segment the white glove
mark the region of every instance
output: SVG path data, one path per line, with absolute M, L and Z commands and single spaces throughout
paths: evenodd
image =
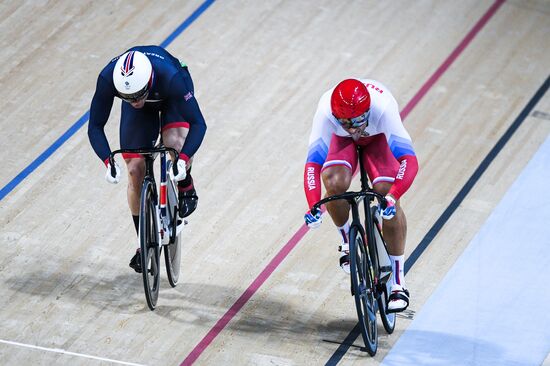
M 396 212 L 396 208 L 395 203 L 396 203 L 395 199 L 391 196 L 386 194 L 385 198 L 387 202 L 387 205 L 385 209 L 381 211 L 381 215 L 384 220 L 389 220 L 393 218 L 395 216 Z
M 117 162 L 115 160 L 115 167 L 116 175 L 113 177 L 111 174 L 111 166 L 108 162 L 107 169 L 105 176 L 106 181 L 110 183 L 115 184 L 119 183 L 121 176 L 121 169 Z
M 174 171 L 172 171 L 172 173 L 174 176 L 173 180 L 179 181 L 184 180 L 186 177 L 186 164 L 185 160 L 181 159 L 178 159 L 177 167 L 178 171 L 178 173 L 176 176 Z
M 321 225 L 322 221 L 322 214 L 321 210 L 318 210 L 314 216 L 311 212 L 312 211 L 307 211 L 305 215 L 304 214 L 304 219 L 308 227 L 312 229 L 318 228 Z

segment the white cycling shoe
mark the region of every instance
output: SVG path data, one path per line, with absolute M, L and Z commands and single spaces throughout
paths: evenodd
M 409 303 L 409 291 L 398 284 L 393 284 L 391 287 L 391 292 L 388 303 L 387 308 L 387 312 L 389 313 L 402 312 L 408 307 Z
M 340 251 L 340 258 L 339 260 L 340 266 L 345 273 L 350 274 L 350 265 L 349 248 L 349 244 L 347 243 L 342 243 L 338 248 L 339 253 Z

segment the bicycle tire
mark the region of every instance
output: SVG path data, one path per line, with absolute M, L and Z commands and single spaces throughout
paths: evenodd
M 389 296 L 388 289 L 387 290 L 388 284 L 384 284 L 380 294 L 377 300 L 378 302 L 380 317 L 385 330 L 388 334 L 392 334 L 395 328 L 396 322 L 396 313 L 386 313 L 387 305 L 387 300 Z
M 181 233 L 174 238 L 174 241 L 165 246 L 164 253 L 167 276 L 171 287 L 175 287 L 177 284 L 179 279 L 181 259 Z M 178 223 L 178 201 L 177 192 L 173 183 L 169 181 L 168 183 L 167 202 L 167 208 L 169 216 L 171 220 L 172 230 L 175 231 Z
M 176 287 L 179 279 L 180 270 L 181 250 L 181 239 L 179 234 L 174 243 L 168 244 L 164 249 L 164 253 L 167 275 L 171 287 Z
M 388 334 L 392 334 L 395 328 L 396 322 L 396 313 L 388 313 L 386 312 L 390 289 L 388 287 L 391 285 L 387 282 L 383 284 L 379 284 L 377 298 L 378 305 L 380 317 L 382 321 L 383 326 L 385 330 Z M 372 206 L 371 211 L 374 222 L 373 228 L 378 232 L 380 238 L 383 238 L 382 233 L 378 225 L 378 221 L 375 214 L 377 209 L 377 206 Z
M 145 295 L 148 306 L 151 310 L 155 309 L 158 298 L 160 281 L 160 258 L 159 233 L 157 225 L 154 188 L 154 182 L 145 179 L 142 189 L 140 207 L 140 242 L 142 275 Z
M 353 291 L 355 299 L 357 313 L 362 336 L 367 352 L 372 356 L 376 355 L 378 344 L 378 336 L 376 316 L 376 302 L 374 294 L 376 290 L 373 285 L 370 262 L 364 240 L 363 229 L 357 226 L 350 227 L 350 274 Z

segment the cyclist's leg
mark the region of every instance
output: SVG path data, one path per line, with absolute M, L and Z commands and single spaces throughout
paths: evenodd
M 355 144 L 351 138 L 344 138 L 334 135 L 331 140 L 327 158 L 322 169 L 322 177 L 327 196 L 344 193 L 349 189 L 353 175 L 357 162 L 357 154 Z M 327 209 L 335 225 L 341 238 L 341 243 L 339 247 L 340 255 L 340 265 L 345 272 L 349 273 L 349 204 L 343 200 L 337 200 L 327 204 Z
M 158 136 L 159 124 L 158 112 L 151 108 L 146 107 L 139 109 L 135 109 L 128 103 L 122 102 L 120 130 L 120 145 L 122 149 L 153 147 Z M 138 154 L 124 154 L 123 156 L 127 166 L 128 178 L 127 197 L 128 203 L 137 234 L 139 226 L 139 212 L 141 188 L 145 172 L 145 165 L 143 157 Z M 138 250 L 129 263 L 131 267 L 138 272 L 141 272 L 139 252 Z
M 122 149 L 142 148 L 153 147 L 158 137 L 159 125 L 159 120 L 158 111 L 153 108 L 145 107 L 138 109 L 134 108 L 128 103 L 122 101 L 120 131 L 120 145 Z M 139 215 L 139 203 L 142 183 L 145 171 L 144 159 L 138 154 L 123 154 L 127 166 L 128 178 L 128 203 L 132 215 Z
M 404 254 L 405 245 L 406 239 L 407 225 L 405 213 L 400 205 L 399 199 L 396 203 L 396 215 L 390 220 L 383 220 L 384 239 L 386 240 L 389 254 L 393 256 L 400 256 Z M 376 192 L 383 195 L 387 194 L 393 184 L 383 181 L 378 181 L 373 187 Z
M 326 196 L 329 196 L 346 192 L 350 186 L 354 171 L 357 166 L 357 154 L 356 147 L 352 139 L 333 135 L 330 144 L 326 160 L 321 171 L 322 178 L 326 191 Z M 349 215 L 349 204 L 343 200 L 338 200 L 326 204 L 327 209 L 334 223 L 339 227 L 343 225 L 348 221 Z
M 189 124 L 186 122 L 164 122 L 165 119 L 163 115 L 162 120 L 162 125 L 161 129 L 162 137 L 163 142 L 166 147 L 170 147 L 176 149 L 177 151 L 181 151 L 189 130 Z M 187 169 L 191 164 L 191 158 L 189 162 Z
M 373 185 L 374 190 L 379 194 L 386 195 L 392 186 L 399 168 L 399 163 L 394 157 L 387 143 L 384 134 L 371 136 L 367 145 L 362 148 L 364 167 Z M 406 232 L 406 218 L 399 201 L 396 202 L 396 215 L 390 220 L 384 220 L 383 225 L 384 237 L 388 247 L 389 254 L 394 256 L 403 255 L 405 246 Z
M 334 164 L 336 165 L 325 166 L 322 171 L 322 177 L 326 192 L 326 196 L 330 196 L 340 194 L 346 192 L 351 184 L 352 176 L 351 169 L 346 166 Z M 329 213 L 335 225 L 339 227 L 343 226 L 349 220 L 349 203 L 343 200 L 337 200 L 326 204 Z
M 128 203 L 132 216 L 139 217 L 139 207 L 140 191 L 144 176 L 145 168 L 144 160 L 140 154 L 124 154 L 124 158 L 127 168 L 128 176 L 127 197 Z M 136 232 L 138 227 L 138 222 L 134 220 L 134 224 L 136 225 Z
M 394 311 L 404 310 L 408 305 L 408 301 L 409 293 L 405 286 L 404 271 L 404 252 L 406 240 L 407 226 L 406 217 L 399 200 L 396 203 L 396 215 L 390 220 L 383 220 L 383 232 L 392 264 L 393 275 L 392 278 L 392 293 L 390 300 L 389 308 Z M 383 134 L 373 137 L 368 145 L 363 148 L 363 159 L 367 173 L 373 183 L 373 187 L 375 191 L 383 195 L 387 194 L 392 186 L 399 168 L 399 164 L 391 152 Z

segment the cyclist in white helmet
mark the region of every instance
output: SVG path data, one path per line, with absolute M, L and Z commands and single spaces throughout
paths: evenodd
M 91 104 L 88 131 L 89 140 L 95 152 L 107 167 L 105 178 L 109 183 L 118 183 L 121 175 L 121 168 L 116 164 L 116 175 L 112 176 L 108 158 L 111 151 L 104 131 L 115 97 L 122 98 L 120 130 L 120 148 L 127 149 L 153 147 L 157 140 L 160 132 L 165 146 L 174 148 L 180 152 L 178 164 L 179 174 L 175 177 L 178 182 L 179 196 L 179 213 L 181 217 L 187 217 L 196 209 L 198 199 L 191 174 L 192 158 L 200 146 L 206 131 L 206 124 L 194 95 L 194 85 L 186 65 L 159 46 L 136 46 L 110 61 L 99 74 L 95 93 Z M 139 202 L 141 187 L 145 171 L 144 158 L 138 154 L 123 154 L 128 173 L 128 202 L 137 233 L 139 225 Z M 131 268 L 141 273 L 139 248 L 130 263 Z

